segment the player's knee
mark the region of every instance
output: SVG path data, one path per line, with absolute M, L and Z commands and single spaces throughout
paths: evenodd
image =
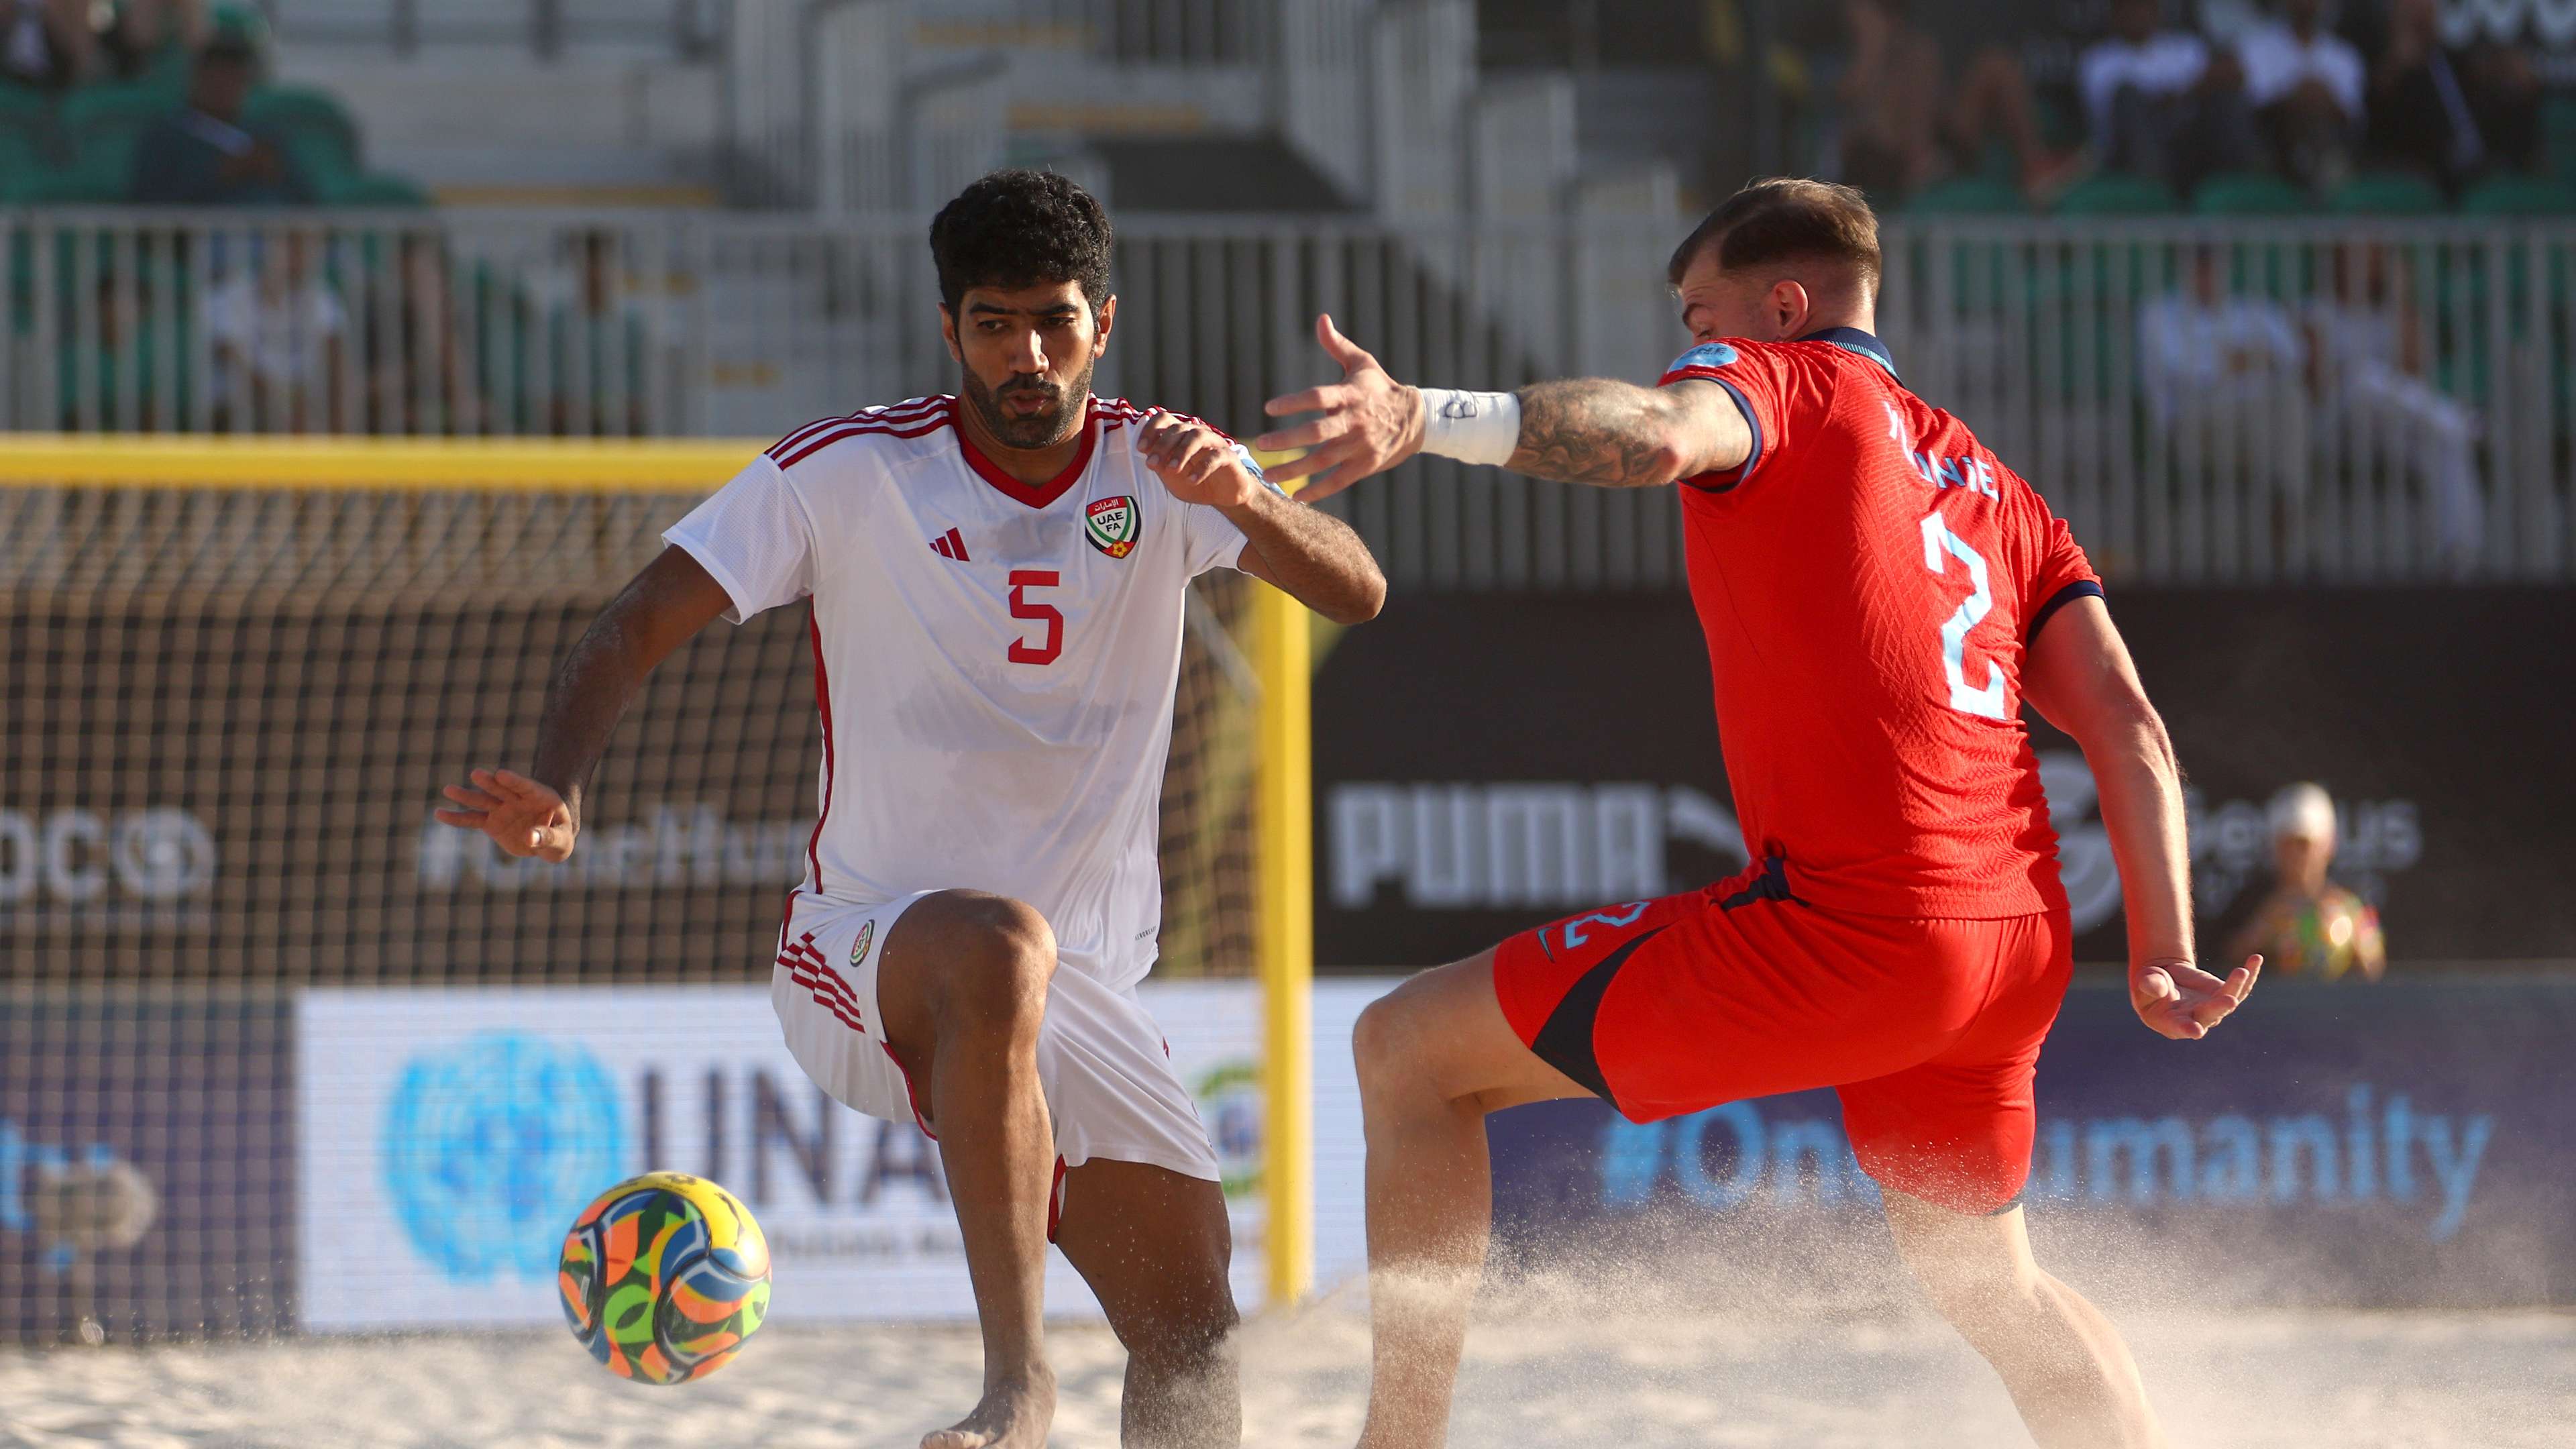
M 1025 903 L 1001 896 L 975 896 L 953 902 L 952 956 L 945 969 L 948 1002 L 960 1024 L 1033 1029 L 1043 1014 L 1048 989 L 1057 961 L 1055 936 L 1040 912 Z
M 1230 1291 L 1224 1289 L 1222 1277 L 1215 1292 L 1190 1296 L 1136 1316 L 1122 1326 L 1121 1343 L 1135 1359 L 1168 1373 L 1203 1371 L 1233 1351 L 1233 1336 L 1241 1321 Z
M 1404 1030 L 1398 1020 L 1400 1010 L 1383 997 L 1367 1005 L 1357 1017 L 1353 1028 L 1352 1045 L 1357 1072 L 1364 1086 L 1373 1086 L 1382 1080 L 1400 1057 L 1399 1042 Z
M 1410 997 L 1400 990 L 1367 1005 L 1354 1023 L 1352 1043 L 1356 1067 L 1362 1086 L 1372 1094 L 1412 1076 L 1419 1077 L 1425 1064 L 1420 1016 Z

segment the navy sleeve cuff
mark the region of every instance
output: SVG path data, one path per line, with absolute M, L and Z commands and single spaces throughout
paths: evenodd
M 2051 596 L 2034 615 L 2027 629 L 2025 639 L 2026 646 L 2035 640 L 2041 628 L 2060 609 L 2080 598 L 2087 597 L 2106 598 L 2102 585 L 2094 580 L 2087 579 L 2070 583 Z
M 1725 493 L 1750 479 L 1763 457 L 1764 439 L 1758 415 L 1747 397 L 1733 381 L 1701 368 L 1689 368 L 1667 375 L 1663 385 L 1682 380 L 1697 380 L 1711 382 L 1724 389 L 1733 400 L 1745 421 L 1751 436 L 1751 446 L 1745 462 L 1737 468 L 1726 472 L 1705 474 L 1679 480 L 1684 484 L 1704 492 Z

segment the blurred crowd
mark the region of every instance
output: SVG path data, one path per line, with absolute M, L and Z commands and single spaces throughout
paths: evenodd
M 189 54 L 203 49 L 214 36 L 214 19 L 206 0 L 26 0 L 0 0 L 0 80 L 53 92 L 104 80 L 133 81 L 166 62 L 173 49 Z
M 61 428 L 69 430 L 445 435 L 640 436 L 660 430 L 654 407 L 663 346 L 628 244 L 613 228 L 578 229 L 560 234 L 548 255 L 506 270 L 459 256 L 435 225 L 215 234 L 194 243 L 208 252 L 201 283 L 186 257 L 172 252 L 138 267 L 100 266 L 87 309 L 78 308 L 57 349 Z
M 2062 84 L 2036 86 L 2025 69 L 2026 47 L 1985 46 L 1966 56 L 1949 55 L 1925 25 L 1918 0 L 1845 0 L 1828 161 L 1844 180 L 1898 203 L 1950 178 L 1996 172 L 1999 159 L 2031 205 L 2047 207 L 2072 184 L 2097 173 L 2142 178 L 2186 200 L 2216 178 L 2271 177 L 2323 200 L 2365 175 L 2416 178 L 2453 197 L 2490 175 L 2531 172 L 2542 163 L 2541 86 L 2529 57 L 2513 45 L 2445 43 L 2436 0 L 2114 0 L 2070 11 L 2100 17 L 2100 27 L 2062 36 L 2075 61 Z

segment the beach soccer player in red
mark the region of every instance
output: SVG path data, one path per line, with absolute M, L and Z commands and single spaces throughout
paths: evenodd
M 2036 493 L 1954 418 L 1908 392 L 1873 327 L 1881 260 L 1875 218 L 1856 191 L 1777 179 L 1747 187 L 1711 214 L 1677 250 L 1668 273 L 1695 344 L 1652 389 L 1603 380 L 1540 383 L 1512 395 L 1409 388 L 1319 318 L 1344 381 L 1270 403 L 1271 415 L 1321 414 L 1258 441 L 1310 452 L 1270 476 L 1310 476 L 1309 502 L 1426 451 L 1548 479 L 1610 487 L 1679 487 L 1691 589 L 1707 640 L 1725 765 L 1753 867 L 1685 896 L 1608 904 L 1411 980 L 1365 1012 L 1354 1039 L 1365 1103 L 1374 1372 L 1364 1449 L 1439 1444 L 1491 1220 L 1485 1114 L 1524 1102 L 1591 1094 L 1642 1122 L 1768 1094 L 1837 1087 L 1853 1152 L 1879 1186 L 1896 1245 L 1935 1305 L 1997 1369 L 2040 1444 L 2098 1449 L 2163 1442 L 2131 1356 L 2107 1319 L 2033 1261 L 2017 1199 L 2030 1172 L 2034 1066 L 2070 978 L 2072 930 L 2023 702 L 2075 737 L 2092 768 L 2124 888 L 2132 1001 L 2147 1026 L 2171 1038 L 2200 1038 L 2248 997 L 2259 957 L 2220 979 L 2195 965 L 2180 771 L 2082 551 Z

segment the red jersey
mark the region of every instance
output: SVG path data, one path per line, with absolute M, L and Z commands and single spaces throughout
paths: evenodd
M 1704 343 L 1678 358 L 1662 383 L 1713 382 L 1732 394 L 1755 434 L 1744 466 L 1681 483 L 1690 585 L 1708 643 L 1724 760 L 1748 850 L 1797 900 L 1856 913 L 1897 917 L 1997 918 L 2066 909 L 2038 766 L 2020 715 L 2020 675 L 2029 642 L 2057 607 L 2102 589 L 2084 553 L 2034 490 L 1979 443 L 1959 420 L 1910 394 L 1874 336 L 1838 327 L 1789 344 Z

